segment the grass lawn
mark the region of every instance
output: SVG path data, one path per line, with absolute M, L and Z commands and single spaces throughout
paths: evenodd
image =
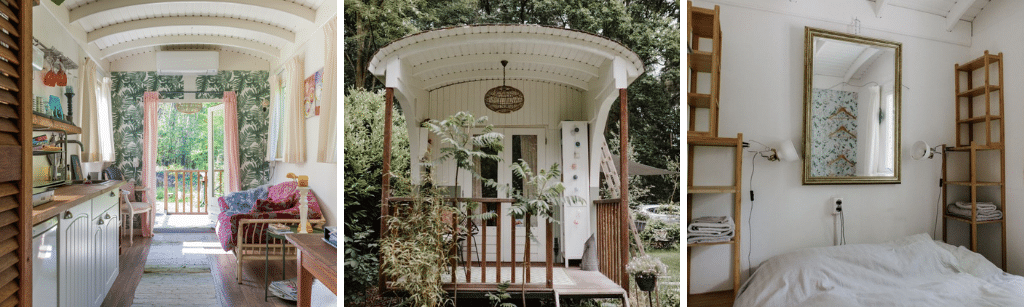
M 650 255 L 658 258 L 667 266 L 667 278 L 660 279 L 659 281 L 679 282 L 681 255 L 679 249 L 671 249 L 669 250 L 651 250 L 646 252 Z

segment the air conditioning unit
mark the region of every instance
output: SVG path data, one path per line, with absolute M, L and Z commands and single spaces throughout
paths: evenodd
M 157 75 L 214 75 L 218 73 L 219 61 L 219 51 L 159 51 L 157 54 Z

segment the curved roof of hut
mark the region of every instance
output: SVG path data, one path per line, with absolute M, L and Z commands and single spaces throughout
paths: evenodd
M 605 84 L 592 84 L 604 74 L 610 74 L 614 59 L 619 58 L 630 83 L 645 71 L 643 62 L 634 52 L 616 41 L 597 35 L 575 30 L 536 25 L 470 25 L 431 30 L 409 35 L 380 48 L 370 61 L 368 70 L 383 81 L 389 65 L 400 65 L 404 82 L 420 90 L 430 91 L 453 84 L 484 80 L 500 80 L 502 76 L 501 60 L 508 60 L 507 80 L 530 80 L 562 84 L 586 91 Z

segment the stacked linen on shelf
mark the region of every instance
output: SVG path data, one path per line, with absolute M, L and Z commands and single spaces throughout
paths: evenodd
M 996 205 L 990 202 L 977 202 L 977 221 L 983 221 L 998 220 L 1002 218 L 1003 214 Z M 968 202 L 959 201 L 953 204 L 947 205 L 947 209 L 948 213 L 965 218 L 970 219 L 972 214 L 971 209 L 971 203 Z
M 725 242 L 731 240 L 734 235 L 734 231 L 735 227 L 732 218 L 728 216 L 704 216 L 696 219 L 688 225 L 687 232 L 687 244 L 700 243 L 706 243 Z

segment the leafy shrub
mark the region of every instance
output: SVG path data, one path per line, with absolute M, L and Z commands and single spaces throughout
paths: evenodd
M 680 224 L 668 223 L 658 220 L 652 220 L 654 221 L 649 221 L 640 234 L 641 238 L 649 248 L 660 249 L 670 249 L 675 248 L 680 239 Z M 656 240 L 656 233 L 660 230 L 666 231 L 668 244 L 660 244 Z

